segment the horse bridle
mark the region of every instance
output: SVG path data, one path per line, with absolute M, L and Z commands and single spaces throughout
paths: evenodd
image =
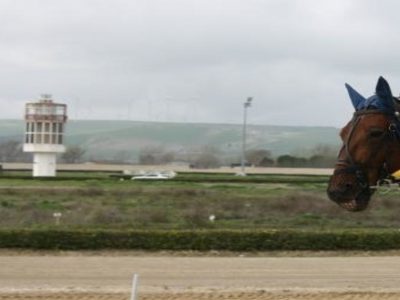
M 342 148 L 339 153 L 338 158 L 339 158 L 343 150 L 347 153 L 345 159 L 338 159 L 336 166 L 340 168 L 335 168 L 334 175 L 345 174 L 354 174 L 358 185 L 361 187 L 361 192 L 372 194 L 371 189 L 376 187 L 370 186 L 366 172 L 369 167 L 356 163 L 351 155 L 349 146 L 355 130 L 362 116 L 372 114 L 384 114 L 389 116 L 391 120 L 387 129 L 382 138 L 382 142 L 391 141 L 400 141 L 400 122 L 396 114 L 378 109 L 366 109 L 355 112 L 351 121 L 352 126 L 346 140 L 343 144 Z M 380 173 L 378 181 L 379 182 L 388 178 L 388 168 L 386 162 L 380 167 Z M 379 151 L 382 144 L 379 144 L 369 157 L 373 157 Z

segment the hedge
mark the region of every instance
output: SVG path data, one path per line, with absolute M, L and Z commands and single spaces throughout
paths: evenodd
M 400 232 L 393 230 L 351 231 L 326 232 L 322 231 L 317 232 L 286 230 L 266 230 L 262 231 L 232 230 L 167 231 L 146 231 L 80 230 L 0 230 L 0 248 L 51 249 L 69 250 L 124 249 L 150 250 L 154 251 L 161 250 L 191 250 L 204 251 L 213 250 L 246 251 L 297 250 L 379 250 L 400 249 Z

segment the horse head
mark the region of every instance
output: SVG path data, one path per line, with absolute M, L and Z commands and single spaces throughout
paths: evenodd
M 346 83 L 346 87 L 355 110 L 353 117 L 341 131 L 340 136 L 343 142 L 333 174 L 330 179 L 327 191 L 329 198 L 344 208 L 350 211 L 361 211 L 367 208 L 371 197 L 374 192 L 377 182 L 388 174 L 400 169 L 400 122 L 398 118 L 398 99 L 393 97 L 388 82 L 381 76 L 377 83 L 375 95 L 365 98 Z

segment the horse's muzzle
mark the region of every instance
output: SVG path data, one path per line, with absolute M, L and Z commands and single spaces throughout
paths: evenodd
M 356 212 L 365 210 L 368 206 L 370 198 L 373 192 L 367 187 L 362 187 L 355 184 L 349 183 L 345 183 L 338 185 L 333 185 L 331 180 L 327 190 L 327 194 L 330 200 L 336 203 L 341 207 L 347 210 L 352 212 Z

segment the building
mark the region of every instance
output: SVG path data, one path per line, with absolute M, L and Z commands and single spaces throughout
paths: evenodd
M 57 153 L 65 152 L 64 140 L 65 124 L 67 120 L 67 108 L 66 104 L 54 103 L 50 95 L 45 94 L 38 102 L 26 103 L 25 110 L 25 138 L 23 148 L 24 152 L 33 152 L 33 177 L 47 177 L 56 175 L 56 157 Z

